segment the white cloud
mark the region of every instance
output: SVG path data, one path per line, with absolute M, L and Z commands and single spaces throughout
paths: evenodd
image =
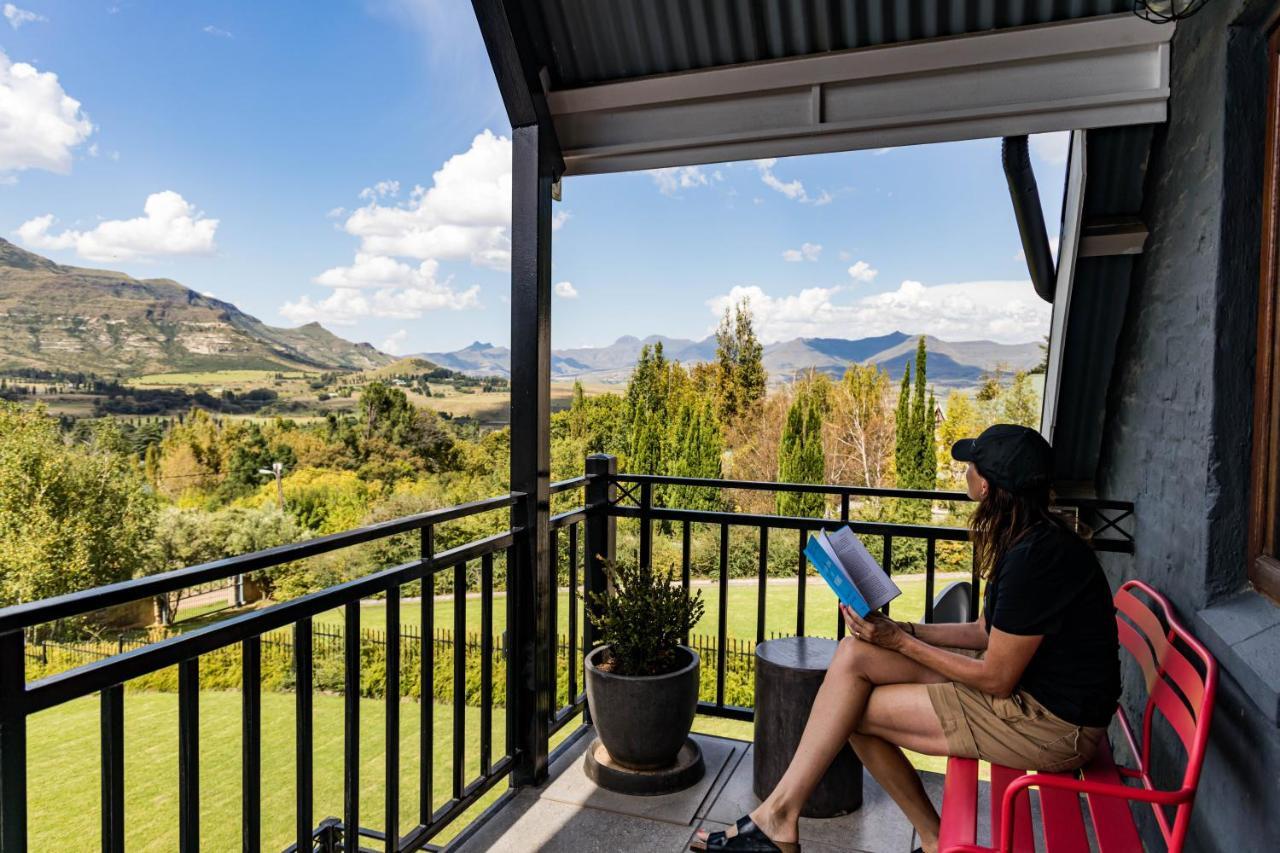
M 210 24 L 204 26 L 201 30 L 205 33 L 216 37 L 225 38 L 233 38 L 232 34 L 233 33 Z
M 847 271 L 849 276 L 855 281 L 865 283 L 869 283 L 873 281 L 878 274 L 878 270 L 872 267 L 866 261 L 860 260 L 850 266 Z
M 552 219 L 552 231 L 559 231 L 563 226 L 571 217 L 571 212 L 565 209 L 561 209 L 554 213 Z
M 1041 159 L 1052 165 L 1064 165 L 1068 160 L 1071 132 L 1064 131 L 1051 133 L 1034 134 L 1029 137 L 1031 150 Z
M 44 22 L 48 20 L 46 17 L 31 11 L 19 8 L 10 2 L 3 5 L 3 12 L 4 16 L 13 29 L 17 29 L 25 24 L 37 22 Z
M 881 156 L 896 150 L 894 147 L 881 147 L 883 148 L 874 149 L 872 153 L 876 156 Z
M 380 346 L 379 349 L 390 354 L 399 355 L 404 352 L 404 347 L 408 334 L 407 329 L 400 329 L 387 337 Z
M 72 151 L 92 134 L 94 126 L 82 110 L 80 102 L 67 95 L 53 72 L 41 72 L 28 63 L 14 62 L 0 49 L 0 175 L 9 172 L 37 168 L 59 173 L 69 173 L 72 160 Z
M 398 195 L 400 191 L 400 182 L 396 180 L 384 180 L 377 183 L 373 186 L 362 189 L 358 195 L 360 199 L 371 200 L 379 198 L 394 197 Z
M 450 280 L 441 281 L 437 279 L 439 263 L 431 258 L 414 267 L 393 258 L 361 253 L 351 266 L 330 268 L 314 278 L 314 283 L 334 289 L 328 297 L 314 301 L 308 294 L 279 308 L 281 315 L 292 321 L 301 323 L 315 321 L 340 325 L 350 325 L 361 319 L 373 317 L 415 319 L 432 310 L 461 310 L 479 306 L 479 286 L 457 290 Z
M 476 265 L 505 270 L 510 263 L 511 141 L 487 130 L 475 137 L 468 151 L 449 158 L 435 174 L 430 188 L 415 187 L 406 203 L 386 206 L 375 201 L 351 213 L 344 226 L 346 231 L 361 240 L 361 254 L 443 260 L 465 259 Z
M 708 185 L 709 180 L 707 175 L 700 166 L 683 166 L 654 169 L 647 172 L 653 180 L 662 194 L 672 196 L 682 189 L 689 189 Z
M 852 255 L 849 251 L 845 250 L 841 250 L 838 252 L 838 256 L 841 261 L 847 261 L 852 260 Z
M 816 262 L 819 258 L 822 249 L 822 245 L 804 242 L 799 249 L 790 249 L 786 250 L 781 254 L 784 260 L 790 262 L 800 262 L 807 261 Z
M 568 281 L 561 281 L 554 284 L 554 292 L 556 296 L 568 299 L 576 299 L 579 295 L 579 293 L 572 283 Z
M 810 197 L 799 178 L 785 183 L 775 175 L 773 169 L 777 162 L 776 157 L 751 161 L 759 172 L 763 183 L 789 199 L 803 203 L 809 203 L 819 206 L 832 202 L 832 197 L 825 189 L 816 197 Z
M 773 297 L 757 286 L 736 286 L 728 293 L 706 301 L 714 317 L 721 317 L 725 308 L 745 298 L 750 302 L 760 339 L 767 343 L 799 337 L 863 337 L 902 331 L 912 334 L 930 334 L 946 340 L 988 339 L 1007 343 L 1040 340 L 1049 327 L 1051 306 L 1037 297 L 1028 281 L 980 281 L 927 286 L 919 282 L 906 280 L 895 290 L 844 302 L 837 298 L 843 288 L 810 288 L 793 295 Z
M 22 224 L 15 232 L 24 244 L 36 249 L 73 250 L 81 257 L 93 261 L 116 261 L 143 260 L 160 256 L 207 254 L 215 250 L 214 239 L 219 220 L 207 218 L 175 191 L 163 191 L 149 195 L 144 206 L 144 215 L 133 219 L 101 221 L 93 230 L 81 231 L 68 229 L 56 234 L 49 232 L 55 220 L 52 214 L 36 217 Z

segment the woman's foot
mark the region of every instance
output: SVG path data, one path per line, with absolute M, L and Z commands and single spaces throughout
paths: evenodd
M 757 809 L 756 813 L 740 818 L 735 825 L 723 831 L 711 832 L 700 830 L 696 833 L 697 838 L 690 845 L 691 849 L 699 851 L 742 851 L 746 853 L 799 853 L 800 847 L 796 840 L 796 832 L 793 826 L 789 840 L 785 836 L 785 829 L 775 820 L 776 834 L 770 832 L 755 819 L 758 812 L 764 818 L 763 809 Z

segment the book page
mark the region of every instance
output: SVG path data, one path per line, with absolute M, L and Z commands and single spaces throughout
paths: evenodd
M 858 537 L 846 526 L 829 534 L 827 540 L 854 584 L 873 610 L 878 610 L 902 592 L 871 555 Z

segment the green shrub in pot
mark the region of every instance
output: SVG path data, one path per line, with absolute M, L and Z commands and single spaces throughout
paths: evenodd
M 655 571 L 651 566 L 606 564 L 605 572 L 610 584 L 607 593 L 591 593 L 588 617 L 604 643 L 587 655 L 585 680 L 592 719 L 603 746 L 617 764 L 636 770 L 651 770 L 671 765 L 687 738 L 697 706 L 700 662 L 695 651 L 681 644 L 683 638 L 698 622 L 706 609 L 699 590 L 691 594 L 674 582 L 673 570 Z

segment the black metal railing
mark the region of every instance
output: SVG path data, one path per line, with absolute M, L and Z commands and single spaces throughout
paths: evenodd
M 97 692 L 101 701 L 102 848 L 123 850 L 125 835 L 123 687 L 134 679 L 177 665 L 179 848 L 198 851 L 200 843 L 199 657 L 239 645 L 242 665 L 242 770 L 240 784 L 242 849 L 250 851 L 261 847 L 262 648 L 264 635 L 287 628 L 292 631 L 296 704 L 296 840 L 289 849 L 359 849 L 361 837 L 386 842 L 389 850 L 419 850 L 510 773 L 519 756 L 510 713 L 499 745 L 495 746 L 492 714 L 493 572 L 495 558 L 505 560 L 523 531 L 513 527 L 437 553 L 433 545 L 435 529 L 449 522 L 515 507 L 525 496 L 514 493 L 232 558 L 0 610 L 0 848 L 5 852 L 27 850 L 26 721 L 31 715 Z M 421 542 L 419 557 L 310 594 L 151 643 L 28 683 L 24 676 L 24 633 L 33 627 L 141 599 L 259 571 L 376 540 L 416 532 Z M 480 564 L 482 690 L 479 776 L 465 776 L 465 643 L 454 643 L 451 789 L 443 805 L 436 808 L 431 776 L 436 765 L 432 682 L 434 677 L 433 588 L 437 577 L 452 573 L 454 637 L 467 636 L 468 565 Z M 313 621 L 335 607 L 343 609 L 344 681 L 343 817 L 316 822 L 313 812 Z M 378 830 L 360 826 L 360 601 L 379 596 L 386 600 L 386 645 L 384 822 Z M 400 627 L 402 588 L 414 582 L 422 584 L 420 648 L 419 809 L 403 835 L 400 811 Z M 507 624 L 520 603 L 507 597 Z M 523 674 L 508 666 L 508 685 Z
M 604 563 L 617 558 L 619 518 L 636 529 L 635 560 L 653 562 L 655 534 L 679 540 L 680 582 L 692 586 L 694 527 L 714 530 L 714 572 L 718 609 L 714 634 L 692 637 L 715 677 L 699 707 L 702 713 L 751 720 L 747 687 L 734 688 L 739 701 L 727 701 L 726 672 L 746 679 L 753 644 L 779 632 L 767 630 L 771 536 L 794 536 L 795 584 L 794 634 L 823 629 L 806 624 L 807 571 L 803 551 L 808 533 L 845 524 L 879 544 L 884 564 L 892 566 L 895 544 L 924 543 L 925 619 L 931 619 L 939 543 L 968 541 L 964 527 L 853 519 L 854 501 L 899 500 L 934 505 L 968 500 L 961 493 L 618 474 L 613 457 L 591 456 L 584 475 L 549 486 L 550 504 L 538 507 L 518 492 L 250 554 L 0 610 L 0 853 L 27 850 L 27 719 L 33 714 L 95 693 L 100 696 L 102 848 L 121 851 L 125 843 L 124 685 L 169 667 L 177 666 L 179 848 L 194 851 L 200 845 L 200 657 L 239 651 L 241 670 L 241 837 L 246 852 L 262 847 L 262 653 L 284 631 L 291 634 L 295 724 L 296 819 L 291 850 L 360 850 L 361 838 L 382 842 L 389 851 L 432 849 L 433 840 L 505 779 L 512 783 L 539 779 L 556 753 L 548 750 L 552 737 L 578 721 L 558 749 L 567 749 L 590 721 L 581 675 L 583 655 L 599 642 L 587 616 L 591 593 L 606 590 Z M 28 682 L 23 673 L 28 629 L 125 603 L 267 570 L 331 552 L 408 533 L 418 537 L 418 557 L 315 592 L 143 645 L 121 644 L 116 653 Z M 343 816 L 315 819 L 313 735 L 317 616 L 341 608 L 342 644 L 343 736 Z M 361 601 L 385 598 L 386 632 L 377 639 L 385 665 L 385 737 L 384 820 L 379 829 L 360 826 L 361 642 Z M 823 495 L 823 517 L 687 509 L 664 505 L 669 488 Z M 400 813 L 400 730 L 402 665 L 418 666 L 418 809 L 408 821 Z M 740 561 L 744 527 L 755 546 L 755 638 L 731 636 L 728 629 L 731 531 L 738 530 Z M 1094 500 L 1060 500 L 1095 532 L 1095 548 L 1131 553 L 1134 542 L 1126 530 L 1132 504 Z M 446 629 L 455 641 L 438 652 L 450 656 L 451 747 L 449 756 L 437 756 L 434 725 L 437 631 Z M 465 762 L 468 634 L 479 636 L 479 773 L 468 779 Z M 512 514 L 498 532 L 437 552 L 437 535 L 449 522 L 505 510 Z M 494 740 L 494 650 L 506 651 L 502 733 Z M 421 583 L 419 632 L 401 628 L 405 585 Z M 506 569 L 504 631 L 495 631 L 495 565 Z M 436 626 L 434 592 L 438 580 L 452 592 L 450 624 Z M 550 533 L 548 554 L 533 554 L 534 531 L 512 519 L 545 523 Z M 433 791 L 434 769 L 449 760 L 447 791 Z M 467 595 L 480 595 L 480 625 L 468 625 Z M 469 825 L 475 827 L 509 799 L 510 789 Z M 560 606 L 566 607 L 564 641 L 558 643 Z M 417 645 L 416 654 L 401 656 L 404 639 Z M 834 636 L 843 636 L 844 625 L 833 611 Z M 973 604 L 978 594 L 977 577 L 971 572 Z M 478 564 L 474 583 L 467 571 Z

